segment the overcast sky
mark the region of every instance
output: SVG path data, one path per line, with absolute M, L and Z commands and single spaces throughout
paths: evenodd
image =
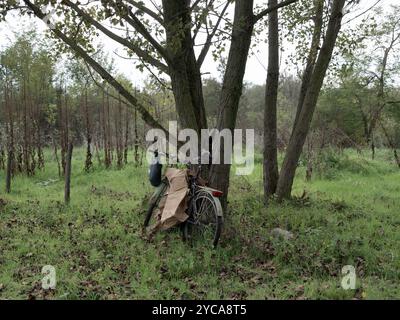
M 44 22 L 34 18 L 31 19 L 26 17 L 21 18 L 13 15 L 7 18 L 7 22 L 0 23 L 0 48 L 9 45 L 13 38 L 13 32 L 31 28 L 33 23 L 39 32 L 43 32 L 46 28 Z M 257 47 L 258 52 L 253 52 L 248 61 L 245 76 L 245 81 L 257 84 L 261 84 L 265 83 L 267 62 L 267 43 L 261 42 Z M 104 43 L 106 50 L 115 57 L 115 63 L 119 71 L 127 76 L 135 85 L 140 86 L 143 81 L 148 75 L 147 73 L 142 74 L 133 67 L 131 61 L 119 58 L 114 52 L 117 52 L 123 55 L 123 50 L 109 39 L 105 37 L 101 37 L 100 41 Z M 210 73 L 210 76 L 218 77 L 217 65 L 210 56 L 203 64 L 202 73 Z M 379 0 L 361 0 L 361 5 L 358 11 L 351 14 L 356 16 L 375 4 Z M 398 4 L 400 0 L 380 0 L 380 4 L 385 10 L 390 8 L 390 4 Z M 267 0 L 256 0 L 256 4 L 262 4 L 267 2 Z M 283 71 L 288 69 L 283 62 L 282 67 Z M 357 23 L 357 19 L 355 21 L 351 23 Z

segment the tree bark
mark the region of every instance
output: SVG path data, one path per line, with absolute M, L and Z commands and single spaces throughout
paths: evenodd
M 308 133 L 319 95 L 333 52 L 337 37 L 340 30 L 343 15 L 342 11 L 346 0 L 334 0 L 324 42 L 313 71 L 311 78 L 298 119 L 298 123 L 294 127 L 292 136 L 289 142 L 287 150 L 278 182 L 277 191 L 278 200 L 280 201 L 284 198 L 290 198 L 292 187 L 295 174 L 304 143 Z
M 265 97 L 264 124 L 264 196 L 266 202 L 269 197 L 275 193 L 279 176 L 278 168 L 277 149 L 277 104 L 279 80 L 279 36 L 278 13 L 276 10 L 269 13 L 268 29 L 268 44 L 269 48 L 268 59 L 268 66 L 266 86 Z M 271 7 L 276 6 L 278 2 L 277 0 L 270 0 L 268 6 Z
M 190 8 L 190 0 L 183 0 L 179 1 L 173 0 L 163 0 L 164 18 L 166 27 L 167 49 L 170 57 L 170 61 L 168 65 L 172 88 L 174 94 L 176 109 L 179 115 L 180 124 L 185 128 L 190 128 L 200 132 L 200 129 L 207 128 L 207 124 L 203 97 L 201 73 L 195 55 L 191 30 L 192 25 Z
M 218 119 L 218 126 L 219 130 L 228 129 L 233 133 L 235 127 L 238 108 L 243 86 L 243 80 L 254 26 L 253 15 L 253 0 L 237 0 L 235 4 L 234 23 L 232 31 L 232 38 L 226 70 L 223 81 L 222 89 L 219 101 L 220 111 Z M 212 164 L 210 172 L 210 184 L 214 187 L 225 193 L 221 200 L 223 208 L 226 209 L 229 183 L 230 164 Z M 221 143 L 220 158 L 222 161 L 224 158 L 223 143 Z
M 302 76 L 302 80 L 295 119 L 294 122 L 293 128 L 297 125 L 298 120 L 301 110 L 303 106 L 305 97 L 307 93 L 307 90 L 310 84 L 311 79 L 314 69 L 319 49 L 323 24 L 324 2 L 323 0 L 314 0 L 315 14 L 314 19 L 314 29 L 310 49 L 308 57 L 307 56 L 306 67 Z M 295 131 L 293 129 L 292 134 Z

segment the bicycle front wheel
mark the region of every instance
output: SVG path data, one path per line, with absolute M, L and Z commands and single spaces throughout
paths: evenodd
M 155 217 L 154 212 L 157 209 L 162 197 L 165 196 L 165 193 L 168 187 L 167 181 L 163 181 L 160 186 L 157 187 L 149 202 L 149 206 L 147 210 L 144 222 L 144 226 L 145 228 L 155 223 L 156 221 Z
M 201 189 L 194 197 L 190 206 L 190 216 L 184 225 L 183 232 L 184 239 L 188 241 L 201 241 L 206 243 L 211 243 L 213 247 L 216 247 L 219 241 L 222 230 L 223 218 L 222 208 L 219 199 L 213 196 L 211 193 Z

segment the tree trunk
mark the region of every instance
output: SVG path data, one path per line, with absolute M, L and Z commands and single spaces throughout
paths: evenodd
M 13 158 L 14 156 L 12 150 L 9 150 L 8 153 L 7 161 L 6 174 L 6 193 L 10 193 L 11 191 L 11 184 L 12 174 Z
M 117 160 L 117 166 L 119 169 L 122 168 L 123 164 L 123 145 L 122 124 L 122 107 L 120 98 L 119 96 L 118 107 L 115 113 L 115 111 L 114 110 L 115 117 L 114 115 L 115 121 L 115 128 L 116 140 Z
M 109 143 L 108 142 L 107 117 L 105 95 L 104 90 L 102 93 L 102 122 L 103 138 L 104 158 L 104 164 L 106 169 L 110 167 L 110 162 L 108 148 Z
M 315 13 L 314 22 L 314 29 L 309 54 L 307 58 L 306 67 L 303 73 L 302 78 L 302 82 L 298 101 L 296 114 L 293 127 L 294 128 L 297 124 L 300 113 L 303 106 L 308 87 L 309 87 L 315 64 L 318 54 L 321 38 L 322 29 L 323 25 L 324 1 L 322 0 L 314 0 Z
M 30 176 L 30 166 L 29 151 L 28 136 L 29 138 L 28 127 L 28 109 L 27 92 L 26 94 L 27 89 L 25 76 L 24 75 L 23 84 L 23 88 L 22 92 L 23 96 L 23 166 L 27 176 Z
M 238 108 L 243 86 L 243 81 L 251 40 L 254 25 L 253 22 L 253 0 L 237 0 L 235 4 L 234 23 L 232 31 L 232 38 L 226 70 L 224 77 L 219 103 L 220 108 L 220 112 L 218 120 L 218 126 L 219 130 L 228 129 L 233 133 L 235 127 Z M 210 172 L 210 184 L 214 187 L 224 192 L 224 196 L 221 198 L 223 208 L 226 209 L 229 183 L 230 164 L 212 164 Z M 221 144 L 220 160 L 224 159 L 223 142 Z
M 312 144 L 313 136 L 310 134 L 309 134 L 306 140 L 307 140 L 307 160 L 306 173 L 306 177 L 305 177 L 307 182 L 311 181 L 312 177 L 313 167 L 313 142 Z
M 277 149 L 277 103 L 279 80 L 279 36 L 278 11 L 276 10 L 269 13 L 269 19 L 268 24 L 269 28 L 268 33 L 268 43 L 269 47 L 268 62 L 268 71 L 266 85 L 264 119 L 264 193 L 265 201 L 267 201 L 268 197 L 275 193 L 279 176 L 278 168 Z M 276 6 L 278 2 L 277 0 L 270 0 L 268 4 L 269 7 Z
M 374 137 L 372 134 L 371 147 L 371 157 L 373 161 L 375 158 L 375 142 Z
M 139 164 L 139 139 L 138 134 L 137 117 L 137 113 L 135 110 L 134 115 L 134 162 L 135 166 L 138 166 Z
M 66 159 L 65 178 L 65 185 L 64 200 L 67 205 L 70 201 L 70 191 L 71 177 L 71 173 L 72 169 L 71 164 L 72 159 L 73 145 L 71 141 L 68 146 L 67 156 Z
M 197 63 L 193 45 L 191 30 L 192 25 L 191 16 L 190 0 L 183 0 L 179 1 L 173 0 L 163 0 L 164 18 L 166 29 L 167 47 L 170 60 L 168 64 L 171 83 L 178 115 L 182 127 L 194 129 L 198 132 L 203 128 L 207 128 L 207 124 L 203 98 L 201 74 L 200 69 Z
M 314 69 L 306 95 L 298 119 L 298 121 L 293 130 L 292 136 L 289 142 L 286 154 L 278 182 L 277 191 L 278 200 L 290 197 L 295 174 L 304 143 L 308 133 L 321 88 L 330 62 L 337 37 L 341 27 L 341 23 L 343 15 L 342 11 L 346 0 L 335 0 L 332 5 L 331 13 L 324 41 Z
M 125 108 L 125 127 L 124 146 L 124 164 L 126 165 L 128 164 L 128 160 L 129 142 L 129 120 L 130 120 L 129 116 L 129 112 L 127 108 Z
M 58 170 L 58 174 L 60 178 L 62 175 L 61 166 L 58 155 L 57 144 L 56 140 L 53 136 L 52 139 L 53 145 L 54 157 L 55 159 L 57 164 Z
M 107 144 L 107 148 L 106 148 L 108 156 L 108 164 L 107 168 L 110 167 L 111 167 L 113 159 L 113 143 L 111 135 L 111 131 L 110 114 L 110 98 L 108 93 L 108 89 L 107 88 L 106 107 L 106 118 L 107 116 L 106 123 L 106 128 Z
M 399 156 L 396 148 L 394 148 L 393 151 L 394 157 L 398 167 L 400 168 L 400 158 Z
M 85 87 L 84 102 L 84 113 L 86 128 L 86 132 L 87 146 L 85 164 L 85 171 L 88 172 L 90 171 L 93 165 L 92 158 L 92 152 L 91 148 L 92 140 L 92 134 L 91 129 L 90 114 L 88 104 L 88 96 L 87 87 Z
M 5 170 L 6 167 L 5 162 L 6 155 L 3 147 L 1 147 L 0 156 L 0 170 Z

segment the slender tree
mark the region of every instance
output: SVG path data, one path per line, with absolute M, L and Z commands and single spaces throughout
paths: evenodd
M 72 142 L 69 142 L 68 144 L 66 156 L 66 160 L 65 177 L 65 185 L 64 196 L 64 200 L 66 204 L 69 204 L 70 200 L 71 179 L 72 165 L 72 160 L 73 146 Z
M 346 0 L 334 0 L 332 4 L 329 21 L 322 46 L 319 53 L 309 81 L 302 106 L 294 126 L 292 135 L 288 145 L 278 182 L 277 189 L 277 195 L 279 200 L 290 197 L 294 178 L 297 166 L 310 126 L 319 95 L 333 52 L 339 31 L 340 31 L 343 14 L 343 10 Z
M 278 11 L 273 11 L 269 13 L 268 26 L 268 68 L 265 97 L 264 126 L 264 189 L 265 201 L 270 196 L 275 193 L 279 177 L 277 153 L 277 105 L 278 97 L 279 75 L 279 32 Z M 269 6 L 272 7 L 277 5 L 277 0 L 269 0 Z
M 130 118 L 130 111 L 128 108 L 124 108 L 125 110 L 125 127 L 124 146 L 124 162 L 125 166 L 128 162 L 129 143 L 129 138 L 130 128 L 129 124 Z
M 90 114 L 88 100 L 88 84 L 87 82 L 85 87 L 84 94 L 84 114 L 86 126 L 86 136 L 87 146 L 86 151 L 85 168 L 84 168 L 86 172 L 89 172 L 92 168 L 93 164 L 92 159 L 92 130 L 90 118 Z

